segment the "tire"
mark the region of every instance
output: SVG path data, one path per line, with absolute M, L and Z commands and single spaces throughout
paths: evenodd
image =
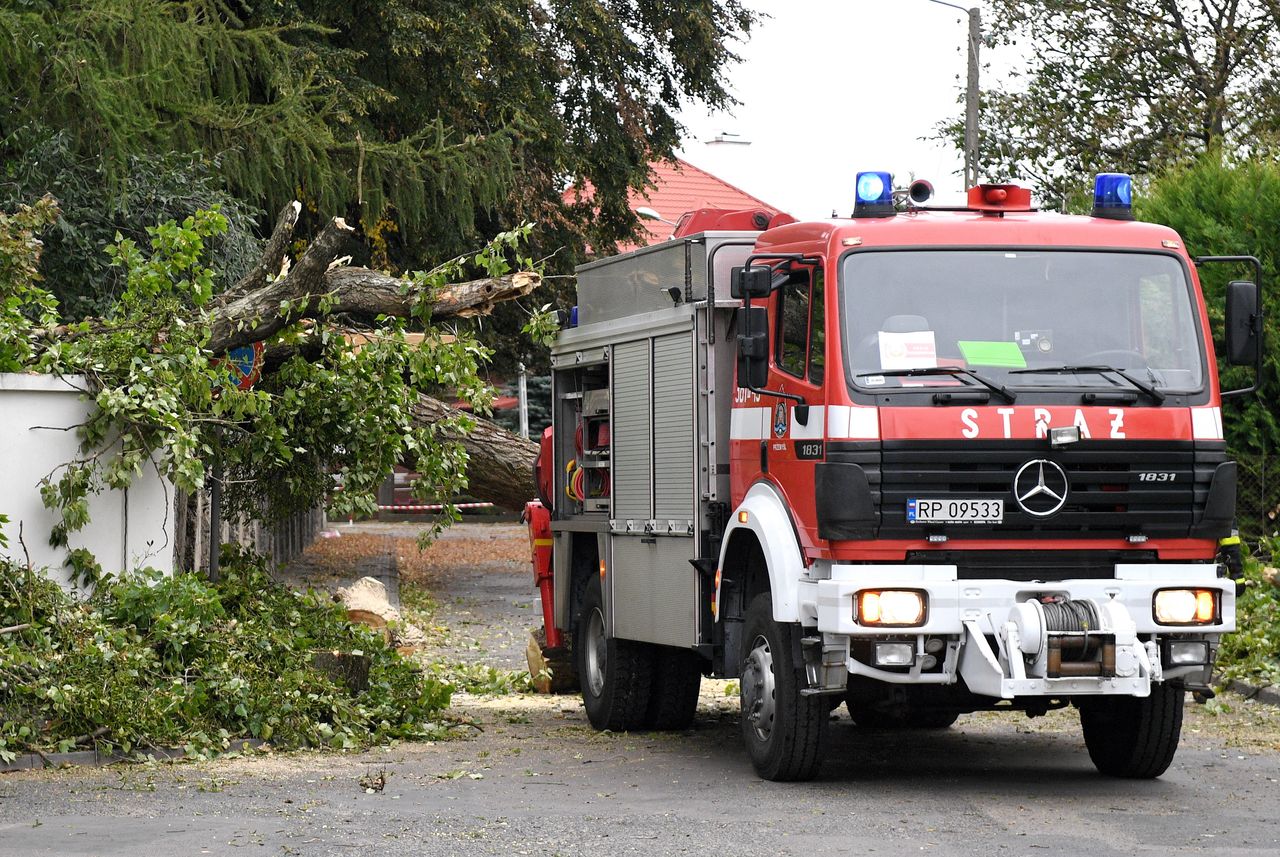
M 582 694 L 589 722 L 596 730 L 631 731 L 643 728 L 648 709 L 653 669 L 653 647 L 642 643 L 606 637 L 601 587 L 599 577 L 593 577 L 586 587 L 582 610 L 575 630 L 574 645 Z
M 654 671 L 648 707 L 645 718 L 645 726 L 650 729 L 662 731 L 687 729 L 692 723 L 696 712 L 702 672 L 702 657 L 690 650 L 666 646 L 654 646 Z
M 1152 684 L 1150 696 L 1145 698 L 1125 697 L 1105 697 L 1084 699 L 1079 702 L 1080 717 L 1084 738 L 1090 757 L 1098 771 L 1109 776 L 1133 779 L 1153 779 L 1164 773 L 1172 762 L 1179 742 L 1185 702 L 1185 690 L 1182 685 L 1167 683 Z
M 754 768 L 761 778 L 772 781 L 798 781 L 811 779 L 819 768 L 829 720 L 829 701 L 821 695 L 802 696 L 800 692 L 804 685 L 803 670 L 795 668 L 791 649 L 793 636 L 800 629 L 778 625 L 773 619 L 771 597 L 768 592 L 755 596 L 747 611 L 744 624 L 745 655 L 740 682 L 741 724 L 744 740 Z

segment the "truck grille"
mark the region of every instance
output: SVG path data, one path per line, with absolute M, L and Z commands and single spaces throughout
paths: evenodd
M 949 538 L 1016 539 L 1034 535 L 1073 538 L 1103 538 L 1141 534 L 1151 537 L 1187 537 L 1205 505 L 1215 468 L 1226 459 L 1225 444 L 1153 441 L 1082 441 L 1062 450 L 1052 450 L 1042 441 L 886 441 L 880 444 L 833 445 L 827 460 L 858 463 L 866 473 L 879 513 L 879 538 L 917 539 L 924 533 L 945 533 Z M 1018 508 L 1011 485 L 1019 468 L 1032 459 L 1046 459 L 1062 466 L 1071 487 L 1064 507 L 1049 517 L 1035 517 Z M 1004 521 L 1000 524 L 907 524 L 906 507 L 909 498 L 1004 499 Z

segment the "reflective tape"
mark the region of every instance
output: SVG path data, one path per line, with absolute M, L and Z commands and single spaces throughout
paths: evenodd
M 859 440 L 876 440 L 880 438 L 879 415 L 877 407 L 837 406 L 826 407 L 827 419 L 827 437 L 832 440 L 854 439 Z
M 1199 440 L 1224 440 L 1221 412 L 1218 407 L 1196 407 L 1191 409 L 1193 438 Z

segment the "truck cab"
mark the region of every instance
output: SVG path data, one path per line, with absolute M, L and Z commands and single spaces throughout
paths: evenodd
M 1173 760 L 1187 689 L 1206 691 L 1219 636 L 1234 629 L 1234 587 L 1217 561 L 1218 544 L 1233 524 L 1236 472 L 1224 442 L 1212 332 L 1192 256 L 1172 229 L 1132 220 L 1128 176 L 1100 176 L 1092 217 L 1035 211 L 1028 190 L 1008 184 L 973 187 L 963 208 L 934 209 L 895 202 L 888 174 L 863 173 L 852 218 L 800 223 L 777 217 L 761 231 L 705 231 L 580 270 L 580 327 L 565 332 L 554 352 L 553 394 L 560 404 L 546 464 L 560 482 L 552 491 L 554 624 L 570 636 L 591 721 L 600 728 L 682 725 L 696 703 L 695 673 L 740 678 L 744 742 L 759 775 L 769 779 L 805 779 L 817 771 L 831 709 L 843 702 L 858 725 L 943 729 L 968 710 L 1078 708 L 1090 757 L 1104 774 L 1157 777 Z M 1231 284 L 1227 350 L 1235 362 L 1255 364 L 1261 354 L 1259 283 Z M 656 699 L 679 709 L 680 717 L 655 718 Z M 1258 266 L 1249 258 L 1211 257 L 1214 262 Z

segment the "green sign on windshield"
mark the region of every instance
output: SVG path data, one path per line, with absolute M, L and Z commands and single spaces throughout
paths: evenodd
M 1006 341 L 963 341 L 958 341 L 958 345 L 964 358 L 970 366 L 980 366 L 1004 368 L 1025 368 L 1027 364 L 1021 350 L 1016 342 Z

